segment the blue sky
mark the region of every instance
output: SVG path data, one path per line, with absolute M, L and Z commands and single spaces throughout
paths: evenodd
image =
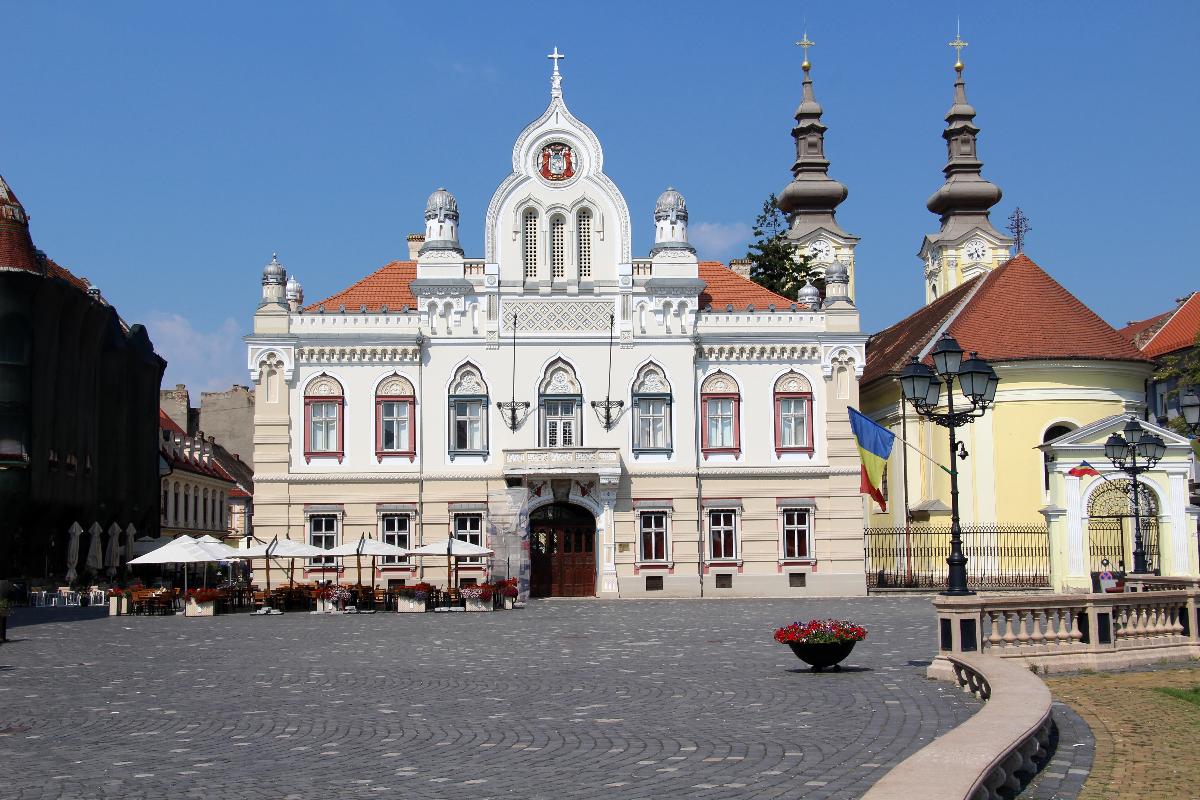
M 744 255 L 750 223 L 765 197 L 787 185 L 794 147 L 789 132 L 800 91 L 800 51 L 792 45 L 808 25 L 818 100 L 824 105 L 831 173 L 851 189 L 838 221 L 860 237 L 857 286 L 866 330 L 880 329 L 915 309 L 923 299 L 917 248 L 938 221 L 923 205 L 942 180 L 944 115 L 951 102 L 954 18 L 962 18 L 969 98 L 977 109 L 984 174 L 1005 190 L 992 218 L 1000 227 L 1018 203 L 1033 221 L 1026 252 L 1112 324 L 1157 313 L 1196 285 L 1198 63 L 1194 39 L 1200 12 L 1195 3 L 753 3 L 731 4 L 305 3 L 28 3 L 2 0 L 6 78 L 0 85 L 0 170 L 30 212 L 35 242 L 57 261 L 94 281 L 129 321 L 142 321 L 170 363 L 163 385 L 186 381 L 194 392 L 246 381 L 242 343 L 260 292 L 261 268 L 273 251 L 303 281 L 308 300 L 320 299 L 405 252 L 405 235 L 421 230 L 424 199 L 440 184 L 455 192 L 463 214 L 462 237 L 469 255 L 481 255 L 485 204 L 509 170 L 512 141 L 548 102 L 549 49 L 563 50 L 566 102 L 598 134 L 605 148 L 606 170 L 626 196 L 633 217 L 635 253 L 651 246 L 653 201 L 668 183 L 684 192 L 702 257 L 723 259 Z

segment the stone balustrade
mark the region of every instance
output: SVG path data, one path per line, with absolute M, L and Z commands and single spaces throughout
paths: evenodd
M 897 765 L 863 795 L 863 800 L 998 800 L 1015 796 L 1049 760 L 1048 747 L 1053 727 L 1050 692 L 1043 682 L 1029 671 L 1013 662 L 981 655 L 953 654 L 945 657 L 952 678 L 963 688 L 986 702 L 975 716 L 943 735 Z
M 1019 659 L 1031 667 L 1047 672 L 1087 669 L 1114 669 L 1166 660 L 1185 660 L 1200 656 L 1200 620 L 1197 616 L 1200 588 L 1174 588 L 1153 582 L 1154 591 L 1048 596 L 1043 595 L 939 597 L 933 602 L 939 618 L 939 656 L 928 669 L 929 676 L 949 680 L 953 671 L 947 656 L 975 652 L 1002 658 Z
M 513 449 L 504 451 L 503 466 L 506 475 L 546 475 L 559 474 L 568 476 L 594 474 L 602 476 L 619 475 L 621 468 L 620 450 L 616 448 L 538 448 L 534 449 Z

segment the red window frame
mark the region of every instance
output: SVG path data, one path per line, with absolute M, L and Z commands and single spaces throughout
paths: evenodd
M 345 412 L 345 400 L 343 395 L 323 395 L 321 396 L 305 396 L 304 401 L 305 408 L 304 419 L 304 452 L 306 463 L 310 463 L 313 457 L 323 458 L 336 457 L 340 465 L 344 460 Z M 337 408 L 336 416 L 337 446 L 336 450 L 328 451 L 316 451 L 312 449 L 311 434 L 311 406 L 320 403 L 334 403 Z
M 736 456 L 741 456 L 740 419 L 740 393 L 701 393 L 701 449 L 705 460 L 712 454 L 730 453 Z M 733 401 L 733 445 L 728 447 L 718 447 L 710 446 L 708 439 L 708 400 L 728 399 Z
M 775 431 L 774 440 L 776 456 L 786 452 L 791 453 L 802 453 L 813 454 L 814 448 L 813 433 L 814 429 L 813 410 L 813 396 L 811 392 L 776 392 L 774 396 L 774 423 Z M 806 426 L 806 444 L 799 446 L 783 446 L 782 441 L 782 403 L 783 399 L 801 399 L 805 402 Z
M 377 462 L 381 463 L 384 457 L 407 457 L 411 463 L 415 460 L 416 452 L 416 434 L 415 397 L 411 395 L 377 395 L 375 409 L 375 451 Z M 383 403 L 404 403 L 408 405 L 408 412 L 409 426 L 407 447 L 402 450 L 387 450 L 383 449 L 382 408 Z

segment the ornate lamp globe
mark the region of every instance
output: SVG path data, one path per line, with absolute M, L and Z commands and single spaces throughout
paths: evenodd
M 1111 461 L 1115 462 L 1124 459 L 1126 455 L 1127 443 L 1125 439 L 1118 433 L 1113 433 L 1106 441 L 1104 451 L 1107 458 Z
M 1191 386 L 1181 393 L 1179 403 L 1180 411 L 1187 426 L 1194 430 L 1200 423 L 1200 387 L 1195 386 Z
M 962 394 L 977 405 L 984 400 L 993 371 L 986 361 L 979 358 L 977 352 L 970 352 L 970 358 L 962 362 L 958 370 L 958 376 Z
M 1140 424 L 1136 418 L 1130 417 L 1123 430 L 1123 436 L 1129 447 L 1136 447 L 1140 442 L 1143 430 Z
M 930 382 L 933 376 L 929 367 L 922 363 L 914 356 L 908 364 L 901 370 L 900 379 L 902 392 L 906 400 L 913 402 L 923 402 L 928 393 Z
M 941 375 L 952 375 L 958 372 L 962 362 L 963 350 L 956 340 L 946 332 L 942 337 L 938 340 L 931 354 L 936 372 Z
M 989 405 L 994 402 L 999 381 L 999 377 L 993 368 L 988 364 L 989 375 L 987 387 L 984 396 L 984 403 Z
M 1138 454 L 1143 458 L 1152 464 L 1157 463 L 1165 455 L 1166 447 L 1165 442 L 1158 436 L 1144 431 L 1138 442 Z
M 940 401 L 942 386 L 942 382 L 935 374 L 931 378 L 924 403 L 928 408 L 933 409 L 939 405 Z

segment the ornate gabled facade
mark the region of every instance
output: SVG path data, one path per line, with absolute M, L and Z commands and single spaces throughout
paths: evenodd
M 458 239 L 460 204 L 445 188 L 428 197 L 424 237 L 409 237 L 412 259 L 392 262 L 331 297 L 304 307 L 299 286 L 275 258 L 264 271 L 262 299 L 248 343 L 248 371 L 256 386 L 254 527 L 257 538 L 288 537 L 325 547 L 365 533 L 409 547 L 451 536 L 498 546 L 503 505 L 524 497 L 529 524 L 514 526 L 530 554 L 533 594 L 791 596 L 864 592 L 858 462 L 845 407 L 856 404 L 865 346 L 845 267 L 827 274 L 827 297 L 796 303 L 751 282 L 717 262 L 701 262 L 687 239 L 688 207 L 681 193 L 668 187 L 654 207 L 655 244 L 647 257 L 634 257 L 629 206 L 604 171 L 604 152 L 595 133 L 571 113 L 564 100 L 556 50 L 549 105 L 515 140 L 510 170 L 486 206 L 483 256 L 467 256 Z M 445 564 L 434 559 L 426 571 L 417 561 L 380 564 L 376 583 L 444 581 Z M 490 569 L 515 570 L 499 561 L 461 564 L 462 579 L 481 580 Z M 317 559 L 296 576 L 313 580 L 335 578 L 337 565 Z
M 1002 197 L 1002 189 L 982 177 L 982 164 L 977 149 L 977 139 L 980 129 L 974 124 L 975 110 L 967 101 L 963 71 L 964 67 L 960 56 L 955 65 L 954 101 L 945 118 L 947 124 L 943 134 L 948 149 L 948 159 L 943 171 L 947 181 L 928 199 L 927 208 L 940 217 L 941 226 L 938 233 L 925 236 L 919 254 L 924 266 L 926 304 L 968 281 L 993 269 L 1008 259 L 1013 240 L 993 227 L 988 212 Z M 956 40 L 951 46 L 965 47 L 966 43 Z

